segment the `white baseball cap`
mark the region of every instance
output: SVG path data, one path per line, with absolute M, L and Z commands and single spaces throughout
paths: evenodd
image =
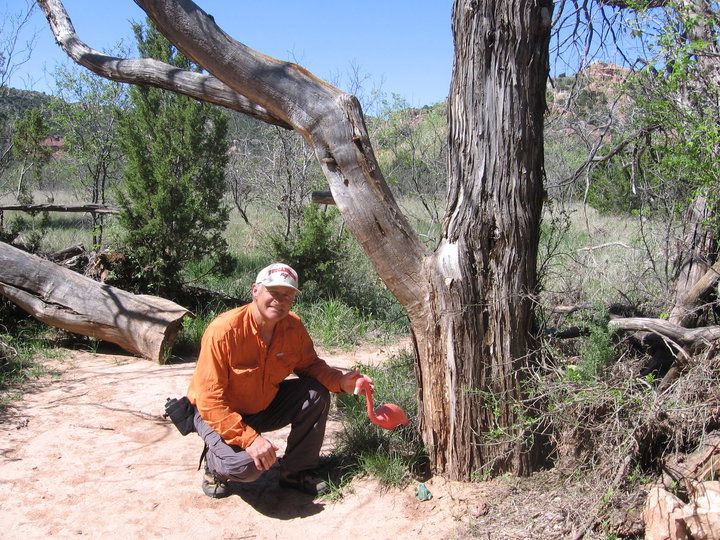
M 296 272 L 288 265 L 280 263 L 274 263 L 262 269 L 258 274 L 254 283 L 263 285 L 267 287 L 276 286 L 288 287 L 298 291 L 298 277 Z

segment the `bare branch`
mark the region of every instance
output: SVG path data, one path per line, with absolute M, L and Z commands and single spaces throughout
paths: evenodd
M 606 162 L 619 153 L 629 144 L 645 137 L 655 129 L 656 129 L 660 126 L 646 126 L 637 130 L 621 141 L 614 147 L 605 154 L 601 156 L 593 156 L 591 160 L 592 163 L 599 163 Z
M 33 1 L 27 0 L 24 7 L 18 14 L 3 13 L 0 23 L 0 88 L 5 87 L 16 69 L 28 61 L 34 45 L 36 35 L 34 34 L 29 38 L 23 46 L 19 44 L 21 31 L 28 23 L 33 12 L 35 4 Z
M 628 331 L 650 332 L 670 341 L 680 347 L 686 347 L 692 351 L 702 350 L 720 339 L 720 326 L 713 326 L 691 329 L 685 328 L 662 319 L 642 318 L 619 318 L 608 321 L 609 329 Z
M 624 0 L 598 0 L 598 3 L 601 5 L 623 9 L 637 9 L 637 3 L 633 3 L 632 5 L 628 2 Z M 647 8 L 652 8 L 663 7 L 667 5 L 667 0 L 649 0 L 644 7 Z
M 91 48 L 79 38 L 61 2 L 57 0 L 39 0 L 38 3 L 43 10 L 58 44 L 74 61 L 100 76 L 116 81 L 133 84 L 141 84 L 165 89 L 243 113 L 267 123 L 289 128 L 287 123 L 269 113 L 265 108 L 254 103 L 219 80 L 211 75 L 183 70 L 154 59 L 124 59 L 108 55 Z
M 578 252 L 583 251 L 593 251 L 597 249 L 600 249 L 608 247 L 617 246 L 623 247 L 628 250 L 633 248 L 622 242 L 618 241 L 614 241 L 612 242 L 604 243 L 599 245 L 586 247 L 577 249 Z

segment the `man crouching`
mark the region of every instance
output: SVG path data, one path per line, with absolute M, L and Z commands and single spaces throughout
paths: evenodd
M 287 265 L 275 263 L 260 271 L 252 288 L 252 303 L 223 313 L 209 325 L 203 336 L 197 365 L 188 390 L 188 397 L 197 409 L 194 420 L 195 429 L 205 442 L 205 475 L 202 488 L 206 495 L 216 498 L 229 494 L 228 482 L 253 482 L 276 463 L 278 447 L 264 435 L 291 424 L 285 452 L 280 464 L 279 482 L 282 486 L 318 496 L 327 486 L 310 471 L 318 465 L 330 404 L 329 391 L 353 393 L 355 382 L 361 375 L 356 371 L 345 373 L 329 366 L 317 355 L 310 337 L 299 317 L 290 311 L 299 290 L 297 273 Z M 285 379 L 294 372 L 299 378 Z

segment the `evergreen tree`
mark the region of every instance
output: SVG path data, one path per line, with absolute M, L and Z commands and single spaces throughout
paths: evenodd
M 181 271 L 186 263 L 199 260 L 208 255 L 218 257 L 225 255 L 227 247 L 222 234 L 228 220 L 229 212 L 223 201 L 227 122 L 225 115 L 217 107 L 159 89 L 139 86 L 130 89 L 131 109 L 120 119 L 121 142 L 127 161 L 123 188 L 119 196 L 123 249 L 133 270 L 133 281 L 139 289 L 173 297 L 181 283 Z M 151 26 L 133 25 L 139 50 L 143 57 L 154 58 L 186 70 L 197 68 Z
M 34 185 L 39 185 L 42 177 L 42 170 L 49 161 L 51 156 L 51 150 L 42 143 L 49 133 L 41 112 L 37 107 L 28 110 L 16 124 L 13 138 L 12 150 L 13 156 L 18 165 L 16 198 L 19 204 L 31 204 L 33 200 L 33 185 L 29 184 L 27 174 L 32 172 Z

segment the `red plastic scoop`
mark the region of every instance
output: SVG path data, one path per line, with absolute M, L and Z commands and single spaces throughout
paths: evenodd
M 355 387 L 355 395 L 362 392 L 366 398 L 367 415 L 372 423 L 384 429 L 391 430 L 399 426 L 408 424 L 408 419 L 404 411 L 398 405 L 390 403 L 382 405 L 375 410 L 373 408 L 373 389 L 370 378 L 363 376 L 356 380 Z

